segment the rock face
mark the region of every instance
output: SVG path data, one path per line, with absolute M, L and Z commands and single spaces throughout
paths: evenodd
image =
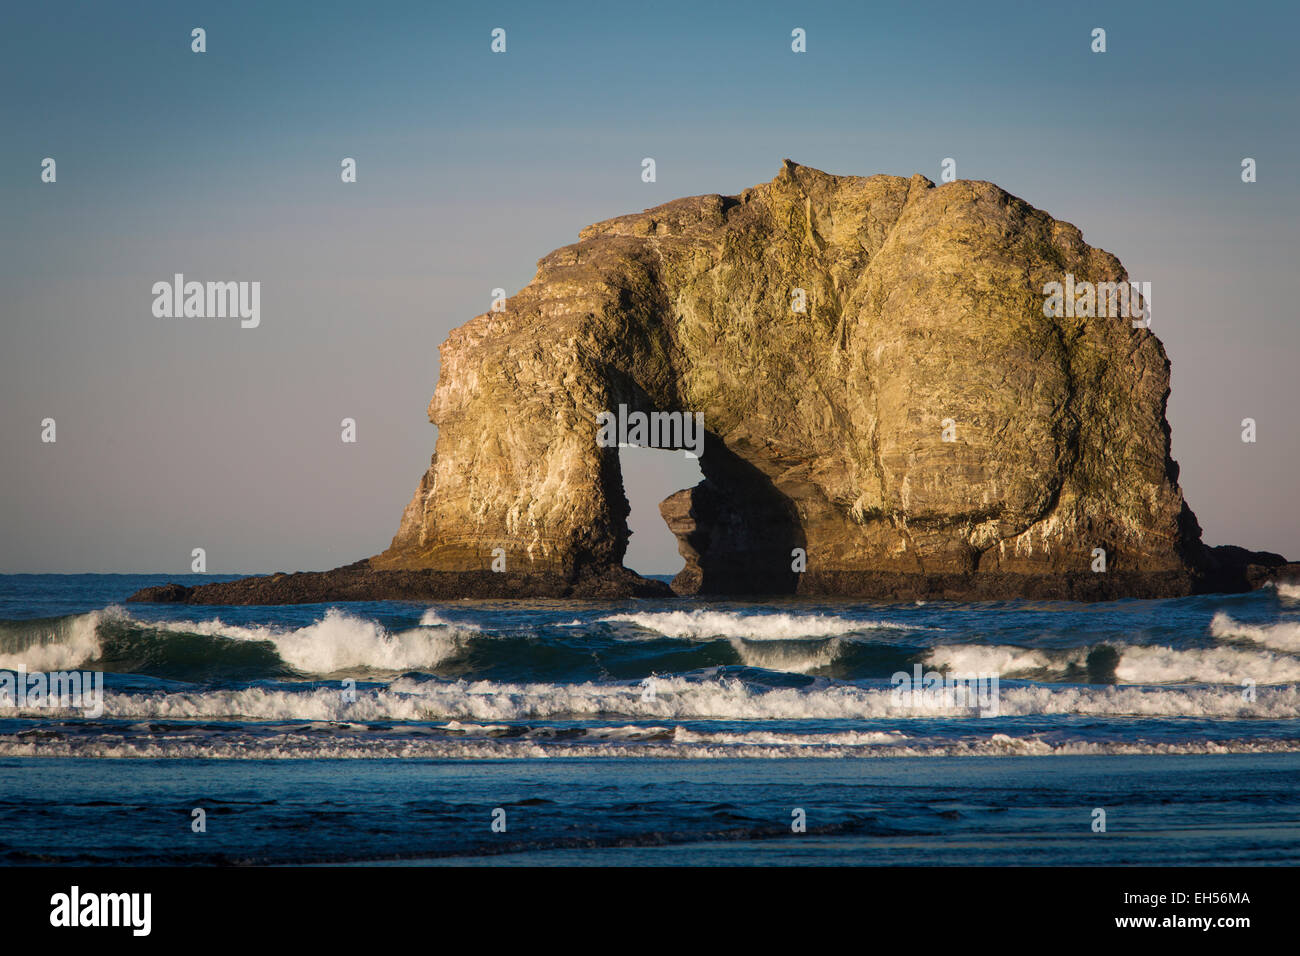
M 341 600 L 372 596 L 634 595 L 654 590 L 621 567 L 628 536 L 618 450 L 598 444 L 598 414 L 609 411 L 702 413 L 706 432 L 700 486 L 674 494 L 660 506 L 687 564 L 673 585 L 680 594 L 849 594 L 883 599 L 1170 596 L 1201 590 L 1240 590 L 1300 569 L 1278 556 L 1201 546 L 1199 525 L 1181 497 L 1165 414 L 1170 365 L 1156 336 L 1125 318 L 1046 316 L 1044 287 L 1051 282 L 1128 282 L 1117 258 L 1085 244 L 1079 231 L 987 182 L 959 181 L 937 187 L 925 178 L 834 176 L 787 161 L 773 180 L 732 197 L 701 195 L 597 224 L 541 260 L 535 280 L 506 303 L 454 330 L 441 348 L 441 377 L 428 414 L 439 430 L 435 453 L 387 552 L 344 570 L 141 595 L 144 600 Z M 1096 548 L 1105 550 L 1106 573 L 1095 573 Z
M 786 161 L 777 178 L 734 197 L 698 196 L 590 226 L 573 245 L 542 258 L 535 280 L 497 312 L 485 313 L 453 332 L 441 349 L 441 378 L 428 413 L 439 429 L 436 453 L 388 551 L 371 560 L 374 568 L 484 569 L 500 547 L 510 569 L 570 573 L 621 564 L 628 533 L 617 449 L 597 446 L 597 412 L 614 409 L 703 412 L 707 434 L 702 485 L 675 495 L 661 507 L 688 563 L 674 586 L 692 592 L 853 590 L 854 575 L 1091 574 L 1094 548 L 1105 549 L 1108 573 L 1183 574 L 1199 557 L 1199 529 L 1181 497 L 1165 417 L 1170 365 L 1156 336 L 1125 318 L 1045 317 L 1043 286 L 1054 281 L 1127 282 L 1118 259 L 1085 243 L 1079 231 L 986 182 L 960 181 L 937 187 L 925 178 L 833 176 Z M 807 572 L 791 571 L 794 548 L 807 552 Z M 804 291 L 805 312 L 794 311 L 796 289 Z

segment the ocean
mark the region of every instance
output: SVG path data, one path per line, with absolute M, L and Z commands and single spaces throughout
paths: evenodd
M 4 575 L 0 577 L 0 672 L 102 671 L 102 710 L 0 698 L 0 862 L 11 864 L 397 863 L 522 865 L 857 864 L 1294 864 L 1300 854 L 1300 595 L 1290 588 L 1155 601 L 870 604 L 845 600 L 484 601 L 236 607 L 124 604 L 124 597 L 147 585 L 229 580 L 215 575 Z M 934 693 L 956 674 L 980 678 L 979 693 Z M 903 694 L 918 679 L 931 693 Z

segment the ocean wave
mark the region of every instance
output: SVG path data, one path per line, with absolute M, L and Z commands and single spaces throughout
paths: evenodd
M 1061 650 L 1033 649 L 996 645 L 941 645 L 930 650 L 926 663 L 953 673 L 996 674 L 1003 679 L 1115 681 L 1127 684 L 1202 683 L 1238 685 L 1248 679 L 1260 684 L 1284 684 L 1300 680 L 1300 659 L 1269 651 L 1230 646 L 1178 649 L 1165 646 L 1116 643 Z
M 499 631 L 445 618 L 438 609 L 425 609 L 416 624 L 387 627 L 380 621 L 332 606 L 313 621 L 294 625 L 236 624 L 220 618 L 147 620 L 116 607 L 58 618 L 0 622 L 0 668 L 39 671 L 92 668 L 193 682 L 381 677 L 410 672 L 499 682 L 540 680 L 584 686 L 583 681 L 639 677 L 663 672 L 690 676 L 718 666 L 741 665 L 775 674 L 818 675 L 845 681 L 884 680 L 917 664 L 958 674 L 997 674 L 1001 679 L 1100 684 L 1278 684 L 1300 682 L 1300 620 L 1248 625 L 1218 611 L 1208 627 L 1215 646 L 1168 646 L 1095 636 L 1092 643 L 1074 647 L 978 643 L 935 644 L 949 632 L 908 627 L 897 622 L 832 615 L 695 610 L 622 613 L 563 624 L 520 627 L 516 622 Z M 1203 631 L 1188 643 L 1207 643 Z
M 881 620 L 858 620 L 818 614 L 757 613 L 747 614 L 725 611 L 694 610 L 684 611 L 624 613 L 600 618 L 602 622 L 632 624 L 668 637 L 689 639 L 736 638 L 750 641 L 816 639 L 883 630 L 927 630 L 922 628 Z
M 539 670 L 548 677 L 568 675 L 578 681 L 609 664 L 651 673 L 660 657 L 668 654 L 674 669 L 691 670 L 722 664 L 738 664 L 778 672 L 802 674 L 829 668 L 844 650 L 839 638 L 777 638 L 798 619 L 787 614 L 768 624 L 767 639 L 726 638 L 735 653 L 722 654 L 707 641 L 686 639 L 683 649 L 648 648 L 645 641 L 628 641 L 608 634 L 571 631 L 572 638 L 546 639 L 527 627 L 492 633 L 474 625 L 446 619 L 435 608 L 424 611 L 417 626 L 390 630 L 378 621 L 332 607 L 319 619 L 299 626 L 241 625 L 214 618 L 146 620 L 115 606 L 92 614 L 49 620 L 0 623 L 0 666 L 24 666 L 30 671 L 93 667 L 119 673 L 137 673 L 195 682 L 388 674 L 407 672 L 457 673 L 467 668 L 488 672 L 480 676 L 513 679 Z M 867 677 L 884 667 L 879 656 L 859 654 L 853 669 Z M 859 622 L 814 618 L 812 628 L 843 630 L 864 626 Z M 886 648 L 900 663 L 913 649 Z
M 450 621 L 443 618 L 435 608 L 429 608 L 421 615 L 420 626 L 425 627 L 445 627 L 462 634 L 472 634 L 481 633 L 481 628 L 471 623 L 456 621 Z
M 1274 589 L 1280 597 L 1289 601 L 1300 601 L 1300 582 L 1269 582 L 1266 586 Z
M 324 737 L 308 733 L 288 733 L 269 737 L 240 734 L 175 738 L 145 734 L 135 737 L 69 737 L 36 741 L 0 736 L 0 757 L 59 757 L 125 759 L 386 759 L 503 760 L 561 757 L 602 758 L 728 759 L 945 757 L 1104 755 L 1251 754 L 1300 752 L 1300 739 L 1231 738 L 1215 740 L 1151 741 L 1047 739 L 1039 735 L 1014 736 L 997 732 L 958 740 L 804 742 L 781 740 L 779 735 L 770 742 L 677 739 L 657 743 L 626 739 L 558 742 L 530 739 L 471 738 L 458 740 L 372 739 L 357 735 Z
M 444 621 L 432 611 L 426 612 L 418 627 L 391 633 L 378 622 L 331 607 L 320 620 L 298 627 L 247 626 L 225 623 L 221 619 L 148 621 L 134 617 L 117 605 L 100 611 L 58 619 L 0 622 L 0 668 L 46 671 L 80 668 L 100 662 L 145 661 L 145 668 L 184 678 L 187 665 L 201 678 L 251 672 L 245 676 L 284 676 L 286 669 L 308 677 L 343 673 L 394 672 L 432 668 L 462 650 L 466 641 L 481 634 L 477 627 Z M 270 656 L 253 652 L 253 645 L 264 645 L 274 653 Z M 195 637 L 213 639 L 199 643 L 179 639 Z
M 651 693 L 641 684 L 582 683 L 572 684 L 451 681 L 405 676 L 379 687 L 358 687 L 350 701 L 340 687 L 253 687 L 185 692 L 105 693 L 104 718 L 134 720 L 305 720 L 337 723 L 399 721 L 456 721 L 490 724 L 510 721 L 627 718 L 653 721 L 703 719 L 747 720 L 932 719 L 937 716 L 981 720 L 975 707 L 951 708 L 935 702 L 900 703 L 892 688 L 836 684 L 796 688 L 755 686 L 732 678 L 689 680 L 678 677 L 654 679 Z M 1132 686 L 1004 685 L 999 687 L 999 716 L 1057 715 L 1282 719 L 1300 717 L 1300 694 L 1294 686 L 1259 687 L 1252 701 L 1239 689 L 1209 687 L 1157 688 Z
M 271 643 L 284 662 L 301 674 L 322 675 L 369 670 L 390 672 L 434 667 L 461 649 L 466 638 L 478 633 L 477 629 L 467 629 L 446 622 L 427 612 L 420 628 L 389 633 L 380 623 L 331 607 L 321 620 L 298 628 L 247 627 L 223 623 L 219 618 L 203 621 L 174 621 L 140 624 L 153 629 L 224 637 L 239 640 Z
M 731 645 L 738 660 L 746 666 L 787 673 L 804 674 L 825 671 L 844 659 L 854 643 L 883 642 L 895 647 L 897 639 L 880 632 L 925 631 L 934 629 L 881 620 L 844 618 L 826 614 L 744 613 L 725 611 L 694 610 L 626 613 L 599 618 L 600 623 L 630 624 L 659 638 L 703 642 L 725 640 Z M 878 655 L 858 674 L 869 677 L 880 666 L 882 658 Z
M 1260 625 L 1247 624 L 1237 621 L 1221 610 L 1215 614 L 1211 623 L 1211 634 L 1217 638 L 1235 638 L 1246 639 L 1270 648 L 1290 652 L 1300 652 L 1300 621 L 1281 621 L 1270 624 Z M 1279 594 L 1284 586 L 1279 585 Z
M 782 672 L 804 674 L 830 667 L 836 660 L 843 646 L 839 638 L 815 641 L 753 641 L 732 636 L 729 641 L 741 661 L 747 666 Z
M 99 651 L 98 626 L 107 617 L 114 617 L 115 611 L 92 612 L 55 618 L 14 621 L 0 621 L 0 669 L 11 670 L 25 668 L 29 671 L 58 671 L 74 669 L 97 656 Z

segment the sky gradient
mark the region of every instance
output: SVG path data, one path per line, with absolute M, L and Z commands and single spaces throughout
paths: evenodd
M 437 440 L 426 414 L 446 333 L 489 307 L 493 287 L 512 294 L 531 280 L 538 259 L 590 223 L 692 194 L 737 192 L 775 176 L 784 157 L 837 174 L 940 175 L 941 160 L 954 157 L 959 178 L 989 180 L 1080 230 L 1153 288 L 1153 327 L 1174 363 L 1169 415 L 1183 489 L 1211 544 L 1230 543 L 1300 557 L 1300 521 L 1295 506 L 1300 447 L 1292 411 L 1300 337 L 1294 289 L 1300 234 L 1300 69 L 1293 49 L 1300 17 L 1295 4 L 978 4 L 478 4 L 470 11 L 432 3 L 8 4 L 0 31 L 0 335 L 0 571 L 189 571 L 191 549 L 205 547 L 209 572 L 325 569 L 386 548 Z M 653 503 L 693 480 L 695 466 L 678 456 L 649 452 L 629 483 L 634 535 L 627 565 L 645 572 L 673 572 L 682 564 Z M 236 320 L 154 318 L 150 286 L 179 272 L 195 279 L 261 281 L 261 327 L 244 331 Z M 357 159 L 358 183 L 340 182 L 341 158 Z M 1242 157 L 1258 160 L 1258 183 L 1240 181 Z M 342 418 L 357 419 L 357 444 L 339 441 Z M 507 53 L 490 53 L 491 29 L 507 29 Z M 190 52 L 190 30 L 207 29 L 207 53 Z M 807 30 L 807 54 L 790 52 L 792 28 Z M 1106 28 L 1108 52 L 1090 52 L 1090 31 Z M 1257 419 L 1258 442 L 1240 441 L 1242 418 Z M 57 443 L 41 443 L 41 419 L 57 420 Z M 58 182 L 41 183 L 40 162 L 56 158 Z M 641 159 L 656 158 L 657 182 L 641 182 Z

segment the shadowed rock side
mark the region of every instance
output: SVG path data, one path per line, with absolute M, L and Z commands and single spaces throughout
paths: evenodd
M 490 571 L 451 572 L 424 569 L 381 571 L 372 570 L 369 559 L 325 572 L 280 573 L 196 586 L 170 584 L 145 588 L 130 597 L 128 601 L 212 605 L 302 604 L 347 601 L 449 601 L 468 597 L 491 599 L 544 598 L 568 598 L 582 600 L 610 600 L 631 597 L 670 597 L 672 592 L 664 582 L 645 579 L 624 568 L 610 568 L 601 573 L 568 578 L 549 572 L 515 572 L 497 573 Z
M 775 179 L 733 197 L 691 197 L 587 227 L 578 242 L 543 257 L 535 280 L 505 304 L 454 330 L 441 348 L 441 375 L 428 415 L 439 428 L 436 451 L 388 549 L 351 574 L 462 572 L 460 596 L 499 595 L 505 579 L 489 570 L 498 547 L 523 596 L 533 576 L 563 590 L 580 581 L 605 581 L 605 592 L 647 593 L 621 566 L 628 538 L 618 451 L 597 446 L 598 411 L 702 412 L 707 430 L 702 482 L 660 505 L 687 565 L 673 584 L 678 593 L 809 593 L 891 598 L 1174 596 L 1200 590 L 1239 590 L 1296 570 L 1278 556 L 1201 546 L 1199 525 L 1181 496 L 1165 416 L 1170 364 L 1157 337 L 1126 319 L 1045 317 L 1043 285 L 1055 281 L 1127 282 L 1118 259 L 1083 242 L 1080 232 L 987 182 L 960 181 L 938 187 L 923 177 L 836 177 L 787 161 Z M 1106 573 L 1091 571 L 1095 547 L 1106 550 Z M 791 309 L 794 289 L 805 290 L 806 312 Z M 806 571 L 791 570 L 795 548 L 806 552 Z

